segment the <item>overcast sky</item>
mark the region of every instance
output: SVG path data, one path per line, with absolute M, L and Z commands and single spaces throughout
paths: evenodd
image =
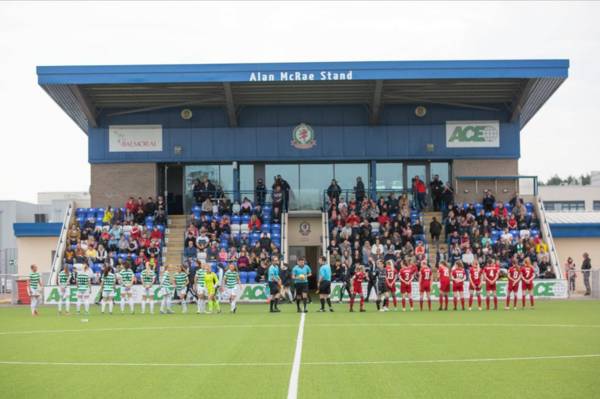
M 600 4 L 588 3 L 427 3 L 273 3 L 172 3 L 43 3 L 0 3 L 0 199 L 35 201 L 38 191 L 88 191 L 90 181 L 86 136 L 36 83 L 35 65 L 209 63 L 323 61 L 487 59 L 566 58 L 572 61 L 568 79 L 522 132 L 520 173 L 538 175 L 544 179 L 554 174 L 579 174 L 600 169 L 599 151 L 600 83 Z

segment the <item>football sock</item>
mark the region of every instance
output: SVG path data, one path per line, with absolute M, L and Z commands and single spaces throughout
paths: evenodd
M 113 312 L 114 301 L 113 303 L 113 301 L 109 301 L 108 304 L 110 314 L 111 313 Z
M 402 308 L 405 309 L 406 305 L 406 301 L 404 296 L 401 301 L 402 303 Z
M 498 307 L 498 300 L 497 296 L 494 296 L 493 301 L 494 299 L 494 308 L 497 309 Z
M 360 309 L 364 309 L 364 305 L 365 299 L 363 296 L 361 296 L 360 301 Z
M 482 299 L 481 294 L 478 293 L 477 297 L 478 307 L 481 308 L 482 303 Z
M 325 308 L 325 300 L 324 298 L 320 298 L 321 310 L 324 310 Z
M 453 297 L 454 310 L 458 309 L 457 308 L 457 297 Z
M 351 296 L 350 301 L 350 310 L 354 309 L 353 308 L 354 302 L 354 298 L 355 297 Z
M 393 297 L 393 303 L 394 307 L 397 307 L 397 299 L 395 295 Z
M 522 307 L 524 308 L 526 305 L 526 296 L 524 293 L 522 296 Z
M 534 296 L 532 293 L 530 296 L 530 301 L 531 307 L 534 307 Z
M 183 299 L 181 300 L 182 312 L 185 313 L 187 312 L 187 303 L 185 299 Z
M 462 296 L 460 300 L 461 302 L 461 306 L 463 311 L 465 308 L 465 300 Z
M 431 311 L 431 307 L 432 303 L 431 304 L 431 299 L 429 296 L 427 300 L 428 304 L 428 310 Z
M 513 306 L 516 307 L 517 305 L 518 299 L 516 294 L 514 295 Z
M 413 300 L 411 296 L 409 299 L 409 301 L 410 307 L 413 308 Z
M 332 307 L 331 300 L 328 296 L 326 299 L 326 303 L 327 302 L 329 308 L 331 309 Z
M 125 298 L 123 297 L 121 297 L 120 304 L 120 309 L 122 313 L 124 312 L 125 308 Z
M 220 311 L 220 304 L 219 300 L 215 298 L 213 301 L 214 303 L 214 308 L 218 311 Z
M 469 307 L 472 307 L 473 301 L 473 295 L 470 295 L 469 298 Z
M 423 309 L 423 298 L 421 297 L 419 301 L 420 310 L 422 311 Z
M 376 306 L 377 310 L 380 310 L 381 306 L 381 300 L 377 299 L 376 302 Z
M 128 301 L 129 303 L 130 310 L 133 314 L 134 310 L 134 304 L 132 296 L 131 298 L 130 296 Z
M 510 305 L 510 295 L 511 294 L 507 295 L 506 300 L 506 307 L 509 307 Z
M 103 300 L 101 302 L 101 312 L 104 313 L 105 311 L 106 306 L 106 302 L 107 301 Z
M 300 299 L 296 299 L 297 309 L 297 311 L 300 311 Z
M 150 308 L 150 312 L 153 313 L 154 311 L 154 303 L 156 303 L 152 300 L 149 300 Z
M 307 302 L 308 302 L 307 298 L 303 298 L 302 303 L 303 301 L 303 308 L 305 312 L 307 308 Z
M 86 313 L 89 313 L 89 300 L 85 300 L 84 303 L 84 308 Z
M 141 303 L 141 313 L 145 313 L 145 309 L 146 305 L 145 307 L 147 300 L 145 299 L 143 299 Z
M 488 296 L 486 296 L 486 309 L 489 310 L 490 308 L 490 297 Z

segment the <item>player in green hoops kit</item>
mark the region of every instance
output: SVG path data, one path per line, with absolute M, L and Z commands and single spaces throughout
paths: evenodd
M 171 299 L 173 295 L 173 279 L 171 274 L 168 270 L 173 266 L 169 265 L 164 268 L 161 278 L 160 282 L 162 298 L 160 309 L 161 314 L 167 313 L 171 314 L 173 312 L 171 308 Z
M 187 273 L 184 265 L 180 265 L 179 270 L 175 275 L 175 285 L 176 293 L 181 303 L 182 309 L 182 313 L 187 313 L 187 308 L 186 295 L 187 291 L 188 279 Z
M 205 281 L 206 269 L 205 271 L 206 265 L 198 263 L 196 272 L 194 277 L 196 290 L 197 302 L 197 312 L 198 314 L 202 313 L 206 311 L 206 307 L 207 291 Z
M 31 271 L 29 275 L 28 286 L 28 293 L 30 297 L 30 304 L 31 308 L 32 316 L 36 316 L 39 314 L 37 308 L 40 301 L 41 295 L 42 282 L 40 273 L 38 271 L 37 265 L 33 264 L 30 266 Z
M 108 304 L 109 313 L 112 314 L 113 312 L 115 289 L 115 276 L 110 266 L 105 265 L 102 276 L 101 281 L 102 279 L 100 290 L 102 292 L 101 307 L 101 313 L 105 313 L 105 309 L 107 304 Z
M 154 294 L 152 288 L 155 281 L 155 273 L 151 266 L 150 262 L 146 262 L 146 266 L 141 274 L 141 278 L 143 287 L 142 296 L 141 309 L 143 315 L 145 312 L 145 306 L 147 302 L 150 307 L 150 313 L 153 314 L 154 312 Z
M 69 315 L 70 305 L 70 292 L 69 287 L 70 275 L 69 268 L 67 264 L 65 264 L 62 270 L 58 273 L 57 280 L 59 290 L 58 311 L 59 315 L 62 314 L 62 307 L 64 302 L 65 310 L 65 314 Z
M 135 313 L 134 312 L 134 305 L 132 295 L 132 287 L 135 281 L 134 273 L 131 269 L 131 266 L 129 262 L 127 262 L 124 269 L 120 273 L 121 292 L 121 296 L 120 305 L 121 313 L 124 313 L 125 309 L 125 301 L 129 304 L 131 314 Z
M 80 313 L 80 308 L 82 303 L 84 305 L 85 313 L 89 315 L 89 300 L 91 292 L 90 283 L 90 272 L 88 264 L 84 264 L 83 270 L 77 274 L 77 303 L 76 305 L 77 313 Z
M 224 274 L 223 278 L 224 280 L 224 286 L 221 287 L 221 291 L 225 300 L 229 300 L 230 304 L 230 310 L 232 313 L 236 313 L 237 307 L 236 301 L 238 292 L 239 291 L 240 281 L 239 275 L 233 262 L 229 262 L 228 269 Z

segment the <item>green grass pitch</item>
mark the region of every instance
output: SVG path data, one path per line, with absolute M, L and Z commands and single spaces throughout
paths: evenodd
M 348 313 L 345 305 L 336 305 L 334 313 L 317 313 L 317 304 L 311 304 L 305 320 L 298 398 L 600 398 L 600 301 L 538 301 L 536 310 L 487 312 L 375 312 L 373 303 L 367 304 L 367 313 Z M 162 315 L 101 315 L 95 305 L 87 324 L 77 316 L 57 316 L 55 307 L 42 307 L 38 318 L 31 317 L 27 307 L 0 307 L 0 398 L 178 398 L 286 398 L 300 320 L 294 306 L 283 305 L 281 314 L 268 314 L 266 305 L 240 305 L 237 314 L 204 315 L 184 314 Z

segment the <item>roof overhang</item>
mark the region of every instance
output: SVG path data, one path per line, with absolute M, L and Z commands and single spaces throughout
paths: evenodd
M 493 61 L 407 61 L 236 64 L 164 65 L 78 66 L 41 66 L 37 68 L 38 83 L 71 118 L 86 132 L 88 128 L 96 126 L 98 116 L 104 113 L 130 113 L 184 106 L 224 107 L 227 111 L 231 127 L 236 125 L 236 112 L 242 106 L 290 105 L 363 104 L 371 109 L 371 123 L 377 123 L 379 110 L 387 104 L 439 104 L 470 108 L 510 111 L 511 121 L 518 121 L 521 127 L 525 126 L 568 76 L 569 60 L 497 60 Z

